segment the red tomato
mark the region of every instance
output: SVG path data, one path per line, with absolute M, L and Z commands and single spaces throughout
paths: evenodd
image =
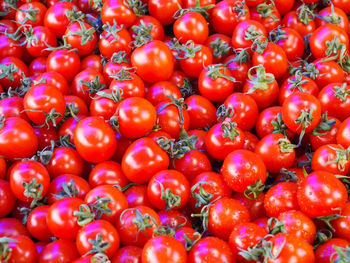
M 194 41 L 194 43 L 199 44 L 204 44 L 207 39 L 209 34 L 209 30 L 207 22 L 203 16 L 198 12 L 188 12 L 176 19 L 175 23 L 173 25 L 173 29 L 175 37 L 179 40 L 179 42 L 183 44 L 190 40 Z
M 129 262 L 132 263 L 141 263 L 142 251 L 142 249 L 138 247 L 134 246 L 127 246 L 120 248 L 116 253 L 111 260 L 111 263 Z
M 15 206 L 16 198 L 14 194 L 12 193 L 10 185 L 7 181 L 0 179 L 0 217 L 2 218 L 8 215 L 13 210 Z
M 10 236 L 11 240 L 6 246 L 10 252 L 11 253 L 7 254 L 9 252 L 5 250 L 4 254 L 1 255 L 0 260 L 4 261 L 11 263 L 33 263 L 38 262 L 38 255 L 35 244 L 34 243 L 29 237 L 21 235 L 17 236 L 15 236 L 11 237 Z M 7 256 L 9 256 L 8 260 Z
M 76 247 L 75 243 L 71 241 L 59 239 L 48 244 L 43 248 L 39 256 L 39 261 L 37 262 L 44 263 L 69 263 L 74 261 L 74 260 L 79 258 L 79 254 Z
M 121 187 L 127 186 L 128 182 L 128 181 L 122 171 L 121 166 L 119 163 L 112 161 L 104 161 L 106 162 L 101 162 L 95 165 L 91 171 L 89 175 L 89 184 L 91 187 L 95 187 L 101 185 L 118 185 Z
M 49 207 L 48 205 L 44 205 L 34 208 L 30 213 L 27 220 L 26 226 L 28 230 L 32 237 L 41 241 L 49 241 L 52 236 L 52 235 L 48 227 L 46 219 L 48 213 Z

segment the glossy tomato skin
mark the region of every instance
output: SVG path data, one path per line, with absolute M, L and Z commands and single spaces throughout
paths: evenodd
M 310 244 L 312 244 L 315 239 L 316 235 L 316 226 L 314 222 L 310 218 L 300 211 L 294 210 L 290 210 L 285 212 L 278 214 L 280 215 L 276 218 L 281 222 L 282 222 L 287 233 L 291 234 L 295 236 L 303 239 L 309 243 Z
M 160 210 L 165 210 L 178 209 L 184 207 L 187 203 L 189 199 L 190 195 L 190 188 L 189 183 L 185 176 L 181 173 L 175 170 L 164 170 L 155 174 L 150 180 L 148 184 L 147 192 L 149 201 L 151 202 L 152 206 Z M 171 191 L 173 195 L 179 196 L 180 200 L 176 205 L 171 203 L 170 204 L 165 201 L 163 196 L 162 189 L 165 191 Z
M 160 148 L 152 139 L 148 138 L 142 138 L 135 141 L 129 146 L 124 155 L 121 164 L 122 170 L 128 179 L 132 182 L 143 183 L 148 182 L 151 177 L 156 173 L 160 171 L 168 168 L 169 164 L 169 158 L 165 151 Z
M 84 160 L 95 163 L 108 160 L 112 157 L 115 152 L 117 147 L 117 143 L 114 131 L 111 126 L 102 119 L 98 117 L 87 117 L 79 122 L 76 127 L 74 131 L 74 143 L 76 147 L 78 152 Z
M 194 43 L 200 44 L 204 44 L 207 39 L 209 34 L 209 30 L 207 22 L 201 14 L 197 12 L 188 12 L 176 20 L 173 26 L 174 34 L 177 39 L 183 44 L 190 40 L 194 41 Z
M 346 148 L 348 148 L 350 145 L 350 117 L 346 119 L 340 124 L 336 139 L 337 143 L 341 145 Z
M 187 105 L 187 111 L 189 115 L 190 119 L 190 124 L 189 129 L 198 129 L 208 127 L 210 127 L 214 125 L 216 121 L 216 109 L 215 107 L 210 100 L 202 96 L 198 95 L 192 95 L 188 97 L 187 97 L 185 101 Z
M 305 44 L 303 39 L 301 35 L 294 29 L 286 27 L 286 28 L 281 29 L 283 30 L 286 37 L 275 41 L 275 43 L 283 49 L 287 57 L 288 61 L 296 61 L 298 58 L 302 58 L 304 54 L 304 46 Z
M 155 106 L 160 103 L 163 102 L 171 102 L 171 100 L 168 96 L 173 96 L 174 98 L 179 99 L 182 97 L 181 93 L 177 85 L 169 81 L 162 81 L 154 83 L 152 86 L 151 85 L 148 89 L 146 93 L 145 98 Z
M 333 214 L 335 209 L 342 209 L 345 205 L 347 198 L 347 194 L 346 189 L 342 182 L 338 179 L 332 174 L 328 172 L 322 171 L 315 171 L 304 178 L 301 182 L 298 187 L 297 194 L 297 198 L 299 206 L 301 211 L 310 217 L 313 218 L 321 216 L 327 216 Z
M 114 53 L 122 51 L 126 52 L 129 55 L 131 52 L 131 43 L 132 39 L 130 34 L 126 28 L 117 26 L 118 31 L 115 36 L 112 34 L 108 34 L 110 33 L 106 30 L 105 30 L 101 33 L 99 42 L 98 43 L 98 47 L 102 55 L 108 58 L 111 58 L 113 54 Z M 111 24 L 112 27 L 115 24 Z
M 67 82 L 65 78 L 60 74 L 56 72 L 52 71 L 45 71 L 45 72 L 40 74 L 36 76 L 34 80 L 38 82 L 43 83 L 49 84 L 54 86 L 59 90 L 60 90 L 63 95 L 67 95 L 69 91 L 69 87 Z
M 328 117 L 328 119 L 334 121 L 334 123 L 332 127 L 329 131 L 325 131 L 321 130 L 319 134 L 312 134 L 312 132 L 309 136 L 309 140 L 314 151 L 320 147 L 324 145 L 331 144 L 335 144 L 337 143 L 336 139 L 339 127 L 341 123 L 339 120 L 333 117 Z
M 137 206 L 151 206 L 149 199 L 148 201 L 147 189 L 147 185 L 141 184 L 139 185 L 134 185 L 127 189 L 124 193 L 127 199 L 129 208 L 133 208 Z
M 333 257 L 333 255 L 336 251 L 334 248 L 334 246 L 345 248 L 349 246 L 350 244 L 347 240 L 342 239 L 338 238 L 332 238 L 327 241 L 319 246 L 315 251 L 315 254 L 316 262 L 321 263 L 328 263 L 333 261 L 331 260 L 335 260 L 339 257 L 335 255 Z
M 265 195 L 264 201 L 264 205 L 266 213 L 269 217 L 277 217 L 283 212 L 291 210 L 298 210 L 299 206 L 297 198 L 297 191 L 298 185 L 293 182 L 280 182 L 269 189 Z
M 311 33 L 316 30 L 316 25 L 314 20 L 310 20 L 308 24 L 306 25 L 302 22 L 299 19 L 296 11 L 290 11 L 283 17 L 282 21 L 282 25 L 286 27 L 291 28 L 295 30 L 303 37 Z
M 10 184 L 12 191 L 15 195 L 20 200 L 28 203 L 33 201 L 33 197 L 25 195 L 25 186 L 24 182 L 29 183 L 35 181 L 35 183 L 40 185 L 41 191 L 40 197 L 38 195 L 38 200 L 42 199 L 47 193 L 49 188 L 50 177 L 48 172 L 46 168 L 40 163 L 36 161 L 29 160 L 25 161 L 17 162 L 11 167 L 10 176 Z
M 265 28 L 262 24 L 257 21 L 249 19 L 247 20 L 241 21 L 241 22 L 237 24 L 233 31 L 232 38 L 232 46 L 237 49 L 240 48 L 249 48 L 252 46 L 253 42 L 252 40 L 246 40 L 245 36 L 249 28 L 253 29 L 259 33 L 263 36 L 267 37 L 267 33 Z M 252 51 L 248 51 L 252 54 Z
M 120 248 L 113 257 L 112 259 L 111 257 L 111 263 L 127 262 L 132 263 L 141 263 L 142 251 L 142 249 L 138 247 L 134 246 L 126 246 L 121 248 Z
M 154 40 L 142 46 L 135 49 L 131 55 L 131 60 L 132 66 L 136 68 L 136 73 L 145 81 L 151 83 L 162 81 L 169 79 L 173 72 L 174 68 L 174 58 L 172 53 L 169 47 L 164 43 L 158 40 Z M 152 65 L 152 67 L 149 66 Z
M 164 26 L 169 25 L 175 21 L 174 17 L 175 13 L 179 10 L 179 5 L 182 6 L 182 1 L 180 0 L 170 0 L 172 1 L 164 0 L 151 0 L 149 1 L 148 2 L 148 8 L 150 15 L 154 17 L 160 21 Z
M 251 195 L 248 195 L 248 197 L 243 193 L 239 193 L 235 192 L 234 194 L 233 192 L 232 198 L 233 198 L 240 202 L 245 206 L 246 206 L 249 211 L 251 221 L 256 220 L 254 219 L 265 217 L 266 213 L 264 206 L 264 193 L 260 193 L 257 197 L 256 199 L 252 199 Z
M 233 190 L 237 192 L 244 192 L 248 186 L 254 184 L 257 180 L 261 180 L 262 183 L 264 183 L 266 179 L 266 168 L 264 163 L 262 159 L 256 154 L 252 152 L 245 150 L 237 150 L 230 153 L 225 159 L 221 169 L 221 173 L 225 181 L 229 187 Z
M 242 204 L 238 201 L 232 198 L 224 197 L 214 202 L 212 206 L 211 205 L 209 210 L 208 227 L 208 232 L 213 235 L 227 241 L 229 238 L 230 234 L 235 226 L 239 223 L 250 222 L 250 215 L 248 209 Z
M 111 25 L 115 20 L 118 25 L 123 25 L 127 28 L 133 24 L 136 19 L 136 16 L 134 12 L 126 6 L 122 0 L 110 0 L 106 1 L 101 10 L 101 18 L 103 23 L 106 24 L 108 21 Z
M 344 76 L 345 76 L 344 72 L 341 68 L 335 61 L 331 60 L 323 60 L 323 58 L 321 58 L 316 60 L 312 63 L 315 65 L 316 71 L 319 71 L 316 75 L 314 80 L 320 89 L 332 83 L 342 83 L 344 80 Z
M 7 75 L 0 79 L 0 84 L 3 88 L 4 89 L 8 89 L 9 87 L 16 88 L 20 86 L 21 86 L 21 81 L 24 73 L 24 76 L 28 76 L 28 68 L 24 62 L 20 59 L 16 57 L 5 57 L 0 60 L 0 64 L 2 64 L 6 66 L 13 64 L 14 69 L 11 71 L 15 71 L 11 74 L 13 78 L 10 79 Z M 4 71 L 0 70 L 1 74 L 2 73 Z
M 38 258 L 38 254 L 34 243 L 33 240 L 26 236 L 21 235 L 19 236 L 14 236 L 10 238 L 14 240 L 17 242 L 9 242 L 8 246 L 11 252 L 10 258 L 9 258 L 8 262 L 11 263 L 33 263 L 37 262 Z
M 159 263 L 163 262 L 176 263 L 187 263 L 187 253 L 185 248 L 181 242 L 172 237 L 166 236 L 160 236 L 158 237 L 154 237 L 147 242 L 144 247 L 142 253 L 142 263 Z
M 3 127 L 1 127 L 0 132 L 0 155 L 10 160 L 17 158 L 29 158 L 35 154 L 37 150 L 38 146 L 38 140 L 34 131 L 30 124 L 26 121 L 21 118 L 17 117 L 10 117 L 5 119 Z
M 350 222 L 350 203 L 348 202 L 347 202 L 341 212 L 341 217 L 332 221 L 331 225 L 335 230 L 334 236 L 338 238 L 341 238 L 346 240 L 350 242 L 349 234 L 350 226 L 349 228 Z
M 23 98 L 14 96 L 14 97 L 5 98 L 0 101 L 0 114 L 4 116 L 5 117 L 18 117 L 30 122 L 30 121 L 27 115 L 23 110 L 24 110 L 23 103 Z
M 80 205 L 85 204 L 83 200 L 73 197 L 67 197 L 57 201 L 50 206 L 47 216 L 47 223 L 50 231 L 55 237 L 63 239 L 74 240 L 80 228 L 78 224 L 78 218 L 74 214 L 75 211 L 79 211 Z
M 28 217 L 26 226 L 32 237 L 33 237 L 41 241 L 49 241 L 52 236 L 47 224 L 46 219 L 48 212 L 49 207 L 48 205 L 45 205 L 37 207 L 36 208 L 32 210 Z
M 0 218 L 0 237 L 5 237 L 20 236 L 24 235 L 29 237 L 30 235 L 27 229 L 18 219 L 12 218 Z
M 0 179 L 0 216 L 1 218 L 6 216 L 12 211 L 15 206 L 16 198 L 14 194 L 12 193 L 9 182 L 8 182 L 4 180 Z
M 200 263 L 204 262 L 209 263 L 234 263 L 236 262 L 234 258 L 233 254 L 227 242 L 219 238 L 215 237 L 204 237 L 193 246 L 188 255 L 188 263 Z M 205 261 L 202 260 L 205 259 Z
M 77 249 L 81 256 L 85 255 L 87 253 L 91 250 L 93 246 L 89 240 L 96 240 L 97 236 L 99 236 L 102 238 L 103 242 L 107 242 L 110 246 L 104 251 L 107 256 L 110 257 L 114 255 L 117 250 L 119 246 L 119 235 L 116 229 L 110 222 L 103 220 L 96 220 L 82 227 L 79 231 L 77 235 L 76 242 Z
M 95 165 L 94 167 L 91 171 L 89 175 L 89 184 L 91 187 L 95 187 L 99 185 L 118 185 L 121 187 L 127 186 L 128 182 L 128 181 L 122 171 L 121 166 L 119 163 L 112 161 L 104 161 L 106 162 L 101 162 Z
M 67 240 L 59 239 L 48 244 L 43 248 L 39 256 L 39 263 L 69 263 L 74 261 L 74 260 L 79 258 L 79 254 L 76 247 L 74 242 Z

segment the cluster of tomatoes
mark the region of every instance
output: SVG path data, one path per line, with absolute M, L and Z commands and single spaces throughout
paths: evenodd
M 85 262 L 158 263 L 220 263 L 249 262 L 282 263 L 331 263 L 350 262 L 350 113 L 349 0 L 318 1 L 313 0 L 98 0 L 46 1 L 0 0 L 0 263 L 81 263 Z

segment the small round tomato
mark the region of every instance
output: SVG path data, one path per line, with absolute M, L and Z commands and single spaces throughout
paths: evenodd
M 46 219 L 48 213 L 49 207 L 48 205 L 44 205 L 34 208 L 30 213 L 27 220 L 26 226 L 28 230 L 32 237 L 41 241 L 49 241 L 52 236 L 52 235 L 48 227 Z
M 350 242 L 350 231 L 349 233 L 350 227 L 350 203 L 348 202 L 347 202 L 341 212 L 341 217 L 337 219 L 331 221 L 331 224 L 334 229 L 335 229 L 334 234 L 335 237 L 342 238 Z
M 185 99 L 185 103 L 187 106 L 187 111 L 189 115 L 190 119 L 190 124 L 189 129 L 199 129 L 207 127 L 210 127 L 214 125 L 216 121 L 216 109 L 209 99 L 199 95 L 194 95 L 190 96 Z
M 190 40 L 194 41 L 194 43 L 199 44 L 204 44 L 207 39 L 209 34 L 209 30 L 207 22 L 203 16 L 198 12 L 188 12 L 183 15 L 177 19 L 173 25 L 173 29 L 175 37 L 179 40 L 179 42 L 183 44 Z
M 106 162 L 101 162 L 95 165 L 91 171 L 89 175 L 89 184 L 91 187 L 95 187 L 101 185 L 117 185 L 121 187 L 127 186 L 128 182 L 128 181 L 122 171 L 121 166 L 119 163 L 112 161 L 104 161 Z
M 133 185 L 124 192 L 124 194 L 127 199 L 129 206 L 129 208 L 133 208 L 137 206 L 151 206 L 151 205 L 148 199 L 147 192 L 147 185 L 141 184 L 140 185 L 136 184 L 138 185 Z
M 9 241 L 7 245 L 4 244 L 8 250 L 5 250 L 3 255 L 2 253 L 1 257 L 2 255 L 1 260 L 5 258 L 5 261 L 10 263 L 14 262 L 19 263 L 34 263 L 38 262 L 38 255 L 35 244 L 32 239 L 26 236 L 20 235 L 21 236 L 16 236 L 10 237 L 12 241 Z M 7 254 L 9 250 L 10 252 L 11 253 Z M 9 256 L 8 260 L 7 256 Z
M 6 216 L 13 210 L 15 206 L 16 198 L 14 194 L 12 192 L 9 182 L 8 182 L 4 180 L 0 179 L 0 217 L 2 218 Z
M 336 262 L 336 261 L 339 257 L 336 252 L 335 247 L 344 248 L 346 248 L 350 246 L 350 242 L 346 240 L 338 238 L 332 238 L 327 241 L 319 246 L 315 251 L 315 255 L 316 261 L 318 263 L 323 263 Z
M 349 117 L 342 122 L 339 127 L 336 139 L 337 143 L 341 145 L 345 148 L 348 148 L 350 145 L 350 135 L 349 137 L 350 131 L 350 117 Z
M 67 263 L 72 262 L 80 257 L 76 247 L 75 243 L 71 241 L 67 240 L 59 239 L 48 244 L 44 247 L 39 255 L 39 261 L 37 262 L 44 263 Z
M 142 249 L 138 247 L 134 246 L 125 246 L 121 248 L 120 248 L 111 259 L 111 263 L 129 262 L 132 263 L 141 263 L 142 251 Z

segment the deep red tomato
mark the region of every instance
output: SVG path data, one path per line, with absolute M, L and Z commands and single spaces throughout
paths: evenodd
M 349 137 L 350 131 L 350 117 L 349 117 L 342 122 L 339 127 L 336 139 L 337 143 L 341 145 L 345 148 L 348 148 L 350 145 L 350 135 Z
M 297 197 L 300 208 L 300 210 L 310 217 L 314 218 L 322 216 L 328 216 L 335 213 L 336 210 L 342 209 L 345 205 L 346 201 L 348 197 L 346 189 L 342 182 L 338 179 L 332 174 L 328 172 L 322 171 L 315 171 L 304 178 L 298 186 Z
M 25 3 L 18 7 L 18 9 L 16 12 L 16 23 L 19 28 L 22 25 L 26 25 L 20 30 L 24 30 L 24 28 L 29 28 L 30 26 L 34 27 L 43 25 L 44 21 L 44 17 L 47 10 L 47 7 L 42 3 L 38 1 L 38 2 Z
M 49 207 L 48 205 L 44 205 L 34 208 L 30 213 L 27 220 L 26 226 L 28 230 L 32 237 L 41 241 L 49 241 L 52 236 L 52 235 L 48 227 L 46 219 L 48 213 Z
M 219 63 L 223 63 L 226 58 L 233 53 L 232 50 L 231 42 L 231 38 L 226 35 L 222 34 L 211 34 L 207 39 L 205 43 L 206 46 L 212 51 L 213 55 L 213 63 L 215 64 Z
M 6 90 L 10 87 L 14 89 L 19 87 L 22 85 L 21 81 L 23 77 L 23 76 L 27 76 L 29 75 L 28 68 L 24 62 L 20 59 L 16 57 L 5 57 L 0 60 L 0 65 L 1 63 L 2 67 L 0 70 L 0 74 L 6 74 L 0 78 L 0 84 L 2 88 Z
M 250 217 L 252 221 L 258 218 L 264 217 L 266 213 L 264 206 L 264 193 L 260 193 L 255 200 L 252 195 L 252 194 L 245 195 L 244 193 L 239 193 L 235 192 L 234 194 L 233 192 L 232 198 L 233 198 L 240 202 L 249 209 Z
M 23 110 L 24 110 L 23 103 L 23 98 L 15 96 L 6 98 L 0 100 L 0 115 L 6 117 L 6 118 L 11 117 L 18 117 L 30 122 L 30 121 L 27 115 Z
M 12 192 L 9 182 L 8 182 L 4 180 L 0 179 L 0 217 L 2 218 L 6 216 L 13 210 L 15 206 L 16 198 L 14 194 Z
M 38 75 L 46 72 L 46 65 L 47 57 L 40 57 L 33 59 L 30 63 L 28 68 L 29 70 L 29 76 L 38 76 Z
M 192 227 L 192 226 L 189 219 L 186 215 L 181 212 L 177 210 L 171 210 L 167 211 L 163 210 L 158 212 L 158 215 L 160 219 L 162 226 L 166 226 L 170 227 L 175 230 L 181 227 Z
M 185 99 L 185 103 L 187 106 L 187 111 L 189 115 L 190 119 L 190 124 L 189 129 L 199 129 L 207 127 L 210 127 L 214 125 L 216 121 L 216 109 L 214 105 L 206 98 L 202 96 L 198 95 L 192 95 Z
M 295 11 L 291 11 L 286 14 L 285 15 L 282 20 L 282 25 L 288 28 L 291 28 L 295 30 L 303 37 L 315 31 L 316 27 L 315 21 L 311 19 L 299 19 L 299 15 L 297 15 L 301 12 Z
M 332 125 L 330 126 L 324 126 L 327 128 L 320 127 L 320 125 L 309 135 L 309 140 L 311 144 L 313 150 L 315 150 L 323 145 L 331 144 L 335 144 L 337 143 L 336 138 L 340 124 L 341 122 L 337 119 L 333 117 L 327 117 L 328 122 Z M 324 115 L 322 115 L 322 123 L 320 124 L 324 123 Z
M 148 201 L 147 190 L 147 185 L 141 184 L 136 184 L 138 185 L 133 185 L 124 192 L 125 197 L 126 196 L 129 206 L 129 208 L 133 208 L 137 206 L 151 206 L 149 199 Z
M 142 251 L 142 249 L 138 247 L 134 246 L 123 246 L 125 247 L 120 248 L 113 257 L 112 259 L 111 257 L 111 263 L 129 262 L 130 263 L 141 263 Z
M 206 19 L 198 12 L 188 12 L 177 19 L 173 25 L 173 29 L 175 37 L 179 40 L 179 42 L 183 44 L 190 40 L 194 41 L 194 43 L 199 44 L 204 44 L 208 37 L 209 33 L 209 28 Z
M 30 235 L 28 232 L 27 228 L 17 219 L 13 218 L 0 218 L 0 237 L 5 237 L 20 236 L 24 235 L 29 237 Z
M 314 71 L 316 73 L 314 78 L 313 78 L 320 90 L 324 87 L 332 83 L 343 83 L 345 74 L 341 67 L 333 60 L 324 60 L 323 57 L 312 62 L 315 68 L 315 70 L 311 71 L 311 73 L 310 77 L 312 77 Z
M 122 0 L 109 0 L 105 1 L 101 10 L 101 18 L 104 25 L 108 22 L 113 25 L 114 21 L 119 25 L 123 25 L 127 28 L 133 24 L 136 19 L 136 15 L 133 11 L 133 6 L 131 5 L 127 6 L 128 1 L 127 3 Z
M 128 181 L 122 171 L 121 166 L 119 163 L 112 161 L 104 161 L 106 162 L 101 162 L 95 165 L 93 169 L 91 171 L 89 175 L 89 184 L 91 187 L 95 187 L 101 185 L 117 185 L 121 187 L 127 186 L 128 182 Z
M 21 118 L 17 117 L 10 117 L 8 118 L 0 118 L 0 155 L 8 159 L 12 160 L 18 158 L 29 158 L 33 156 L 36 152 L 38 148 L 38 140 L 34 130 L 29 123 Z
M 48 244 L 43 248 L 39 256 L 39 263 L 70 263 L 79 258 L 79 254 L 76 247 L 75 243 L 71 241 L 67 240 L 59 239 Z
M 350 223 L 350 203 L 346 203 L 344 208 L 342 209 L 341 213 L 341 217 L 332 221 L 331 224 L 334 229 L 335 229 L 334 234 L 335 237 L 342 238 L 350 242 L 350 235 L 349 237 L 350 231 L 349 233 L 350 227 L 349 229 Z
M 60 74 L 60 73 L 53 71 L 47 72 L 49 71 L 44 71 L 46 72 L 42 73 L 35 77 L 34 81 L 35 81 L 39 83 L 44 83 L 49 84 L 56 87 L 59 91 L 60 90 L 63 95 L 67 95 L 69 92 L 69 86 L 65 77 Z
M 38 262 L 38 255 L 35 244 L 32 239 L 26 236 L 20 235 L 19 236 L 15 236 L 11 237 L 10 236 L 11 240 L 6 246 L 10 252 L 10 255 L 5 249 L 5 253 L 0 256 L 0 260 L 5 262 L 14 263 L 34 263 Z M 9 256 L 8 260 L 7 256 Z
M 250 17 L 251 19 L 259 22 L 265 27 L 267 31 L 270 31 L 274 29 L 279 26 L 280 26 L 281 22 L 281 16 L 279 12 L 279 11 L 274 3 L 263 3 L 258 5 L 250 7 Z
M 98 117 L 87 117 L 80 121 L 77 125 L 74 131 L 74 143 L 76 147 L 78 152 L 84 160 L 95 163 L 108 160 L 112 157 L 115 152 L 117 147 L 117 143 L 114 131 L 111 126 L 102 119 Z
M 247 150 L 236 150 L 227 155 L 221 168 L 221 172 L 227 185 L 233 190 L 237 192 L 242 192 L 246 191 L 248 186 L 255 184 L 259 179 L 261 183 L 264 183 L 267 177 L 265 164 L 264 163 L 260 156 L 254 153 Z
M 182 97 L 181 94 L 179 87 L 169 81 L 161 81 L 155 83 L 151 86 L 148 89 L 146 93 L 145 98 L 155 106 L 160 103 L 163 102 L 171 102 L 171 98 L 168 97 L 171 96 L 177 99 L 179 99 Z
M 350 246 L 350 242 L 346 240 L 338 238 L 332 238 L 327 241 L 319 246 L 315 251 L 315 255 L 316 261 L 318 263 L 327 263 L 338 260 L 338 256 L 334 247 L 346 248 Z

